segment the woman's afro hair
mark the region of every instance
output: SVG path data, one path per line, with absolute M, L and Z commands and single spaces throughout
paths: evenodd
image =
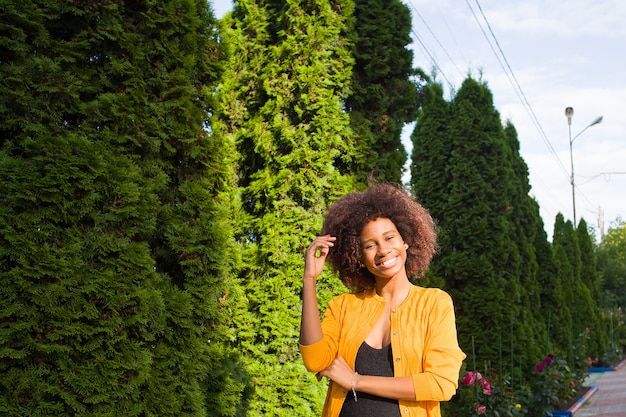
M 428 268 L 431 260 L 437 250 L 436 226 L 428 211 L 399 188 L 386 184 L 376 184 L 363 191 L 355 192 L 345 195 L 331 205 L 323 225 L 322 233 L 337 237 L 333 247 L 327 256 L 327 260 L 344 284 L 354 292 L 375 287 L 375 278 L 362 263 L 362 253 L 360 234 L 366 224 L 379 218 L 387 218 L 393 222 L 405 243 L 409 246 L 405 266 L 408 277 L 422 278 Z

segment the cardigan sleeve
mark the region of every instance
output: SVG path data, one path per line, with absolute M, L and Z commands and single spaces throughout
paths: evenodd
M 439 291 L 433 306 L 433 310 L 429 317 L 429 328 L 426 337 L 422 362 L 422 372 L 412 375 L 417 401 L 447 401 L 455 394 L 458 387 L 459 374 L 462 363 L 466 356 L 458 344 L 453 303 L 451 297 L 445 292 Z
M 305 345 L 299 344 L 299 348 L 305 367 L 312 372 L 319 372 L 328 367 L 337 356 L 341 325 L 340 320 L 341 300 L 344 298 L 340 296 L 330 301 L 328 307 L 325 312 L 321 323 L 323 336 L 321 340 L 309 345 Z

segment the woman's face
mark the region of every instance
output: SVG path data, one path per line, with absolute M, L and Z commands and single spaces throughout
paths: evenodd
M 404 242 L 394 223 L 390 220 L 386 218 L 378 218 L 366 224 L 362 231 L 360 236 L 363 261 L 366 268 L 377 278 L 392 278 L 397 275 L 401 274 L 406 275 L 405 269 L 406 253 L 407 247 Z

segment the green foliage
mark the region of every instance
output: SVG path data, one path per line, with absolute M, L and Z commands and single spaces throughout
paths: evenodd
M 321 230 L 321 223 L 327 204 L 355 187 L 355 180 L 341 173 L 352 159 L 353 139 L 343 101 L 349 85 L 353 60 L 347 31 L 353 11 L 352 2 L 274 2 L 258 5 L 251 1 L 240 1 L 223 23 L 226 28 L 224 35 L 232 47 L 232 58 L 220 88 L 221 102 L 216 128 L 236 146 L 241 210 L 237 235 L 243 262 L 238 271 L 239 281 L 245 301 L 245 311 L 233 317 L 233 327 L 241 329 L 233 343 L 244 355 L 245 368 L 254 384 L 246 415 L 255 416 L 283 415 L 288 416 L 320 414 L 326 388 L 306 372 L 299 355 L 297 343 L 300 319 L 300 292 L 305 248 Z M 320 280 L 320 308 L 324 309 L 327 298 L 344 289 L 333 276 Z
M 583 377 L 589 355 L 611 366 L 623 355 L 626 338 L 623 309 L 626 304 L 626 230 L 620 221 L 596 247 L 583 220 L 577 228 L 557 215 L 553 245 L 547 242 L 537 203 L 529 197 L 528 169 L 519 154 L 517 134 L 511 123 L 502 124 L 487 84 L 469 78 L 449 103 L 443 97 L 443 88 L 412 68 L 409 9 L 399 1 L 359 0 L 291 2 L 240 0 L 219 28 L 205 0 L 139 2 L 65 2 L 0 0 L 0 374 L 0 415 L 308 416 L 320 414 L 326 387 L 304 369 L 297 350 L 303 251 L 318 232 L 328 203 L 362 186 L 372 170 L 379 180 L 400 183 L 406 154 L 399 139 L 403 124 L 419 118 L 412 138 L 411 190 L 439 223 L 441 251 L 421 284 L 447 289 L 455 299 L 460 344 L 467 353 L 474 339 L 478 347 L 467 360 L 488 364 L 498 357 L 498 370 L 485 365 L 484 377 L 491 385 L 491 395 L 464 384 L 446 410 L 463 416 L 478 412 L 473 402 L 484 404 L 491 415 L 514 416 L 543 412 L 569 396 Z M 328 271 L 317 281 L 320 309 L 346 288 Z M 557 356 L 546 372 L 537 373 L 532 366 L 550 351 Z
M 618 219 L 610 228 L 598 246 L 597 251 L 597 264 L 600 276 L 602 296 L 604 305 L 609 306 L 618 306 L 624 308 L 626 307 L 626 223 Z
M 221 74 L 219 56 L 203 52 L 218 49 L 214 18 L 204 1 L 181 0 L 149 4 L 120 2 L 74 4 L 70 2 L 2 1 L 0 135 L 0 279 L 0 330 L 1 414 L 10 416 L 25 415 L 111 415 L 226 415 L 207 408 L 207 392 L 228 398 L 240 397 L 241 382 L 214 387 L 212 378 L 223 379 L 238 359 L 222 344 L 224 320 L 217 300 L 225 289 L 224 279 L 234 265 L 232 229 L 228 221 L 232 173 L 220 165 L 228 162 L 219 138 L 208 134 L 206 115 L 213 110 L 212 91 Z

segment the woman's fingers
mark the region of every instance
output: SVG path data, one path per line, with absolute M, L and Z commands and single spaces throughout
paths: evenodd
M 305 256 L 305 277 L 316 279 L 321 274 L 326 257 L 328 254 L 331 247 L 334 246 L 334 242 L 336 238 L 329 235 L 322 236 L 318 236 L 307 249 Z

